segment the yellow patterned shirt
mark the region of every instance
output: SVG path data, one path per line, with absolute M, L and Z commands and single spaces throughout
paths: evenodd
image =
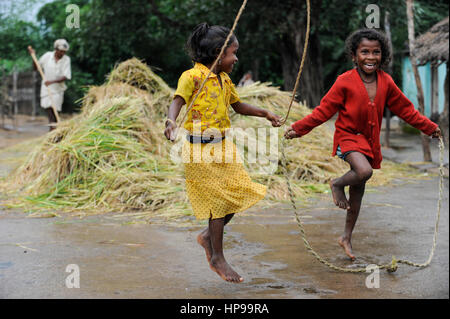
M 184 128 L 192 133 L 202 132 L 208 129 L 216 129 L 223 133 L 228 128 L 230 128 L 230 120 L 228 114 L 228 107 L 232 104 L 240 101 L 234 85 L 227 73 L 223 72 L 220 73 L 220 78 L 222 82 L 222 87 L 217 76 L 212 71 L 202 90 L 196 99 L 192 107 L 187 116 Z M 174 95 L 182 97 L 186 103 L 186 107 L 188 107 L 198 91 L 203 81 L 209 73 L 209 69 L 204 65 L 200 63 L 195 63 L 194 67 L 182 73 L 178 81 L 177 89 Z

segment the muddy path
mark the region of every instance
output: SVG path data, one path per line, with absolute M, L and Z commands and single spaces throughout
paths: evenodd
M 157 220 L 152 224 L 132 224 L 111 214 L 80 219 L 63 217 L 47 218 L 26 218 L 22 212 L 0 212 L 0 298 L 7 298 L 384 298 L 449 298 L 448 201 L 444 201 L 436 252 L 430 267 L 418 269 L 403 265 L 394 273 L 380 271 L 379 288 L 366 288 L 366 274 L 344 274 L 329 269 L 315 260 L 305 249 L 291 211 L 288 207 L 254 210 L 236 216 L 225 231 L 225 252 L 229 261 L 246 280 L 241 284 L 225 283 L 209 269 L 203 251 L 196 241 L 196 235 L 204 226 L 179 227 L 175 224 L 169 225 Z M 343 228 L 344 213 L 332 206 L 328 196 L 314 201 L 309 208 L 300 209 L 309 240 L 315 250 L 330 261 L 339 265 L 353 267 L 390 262 L 391 255 L 420 262 L 426 260 L 431 247 L 436 209 L 437 180 L 435 178 L 366 193 L 361 214 L 354 233 L 353 246 L 357 259 L 352 263 L 346 257 L 336 241 Z M 66 288 L 66 267 L 70 264 L 77 264 L 80 271 L 80 289 Z
M 379 288 L 367 288 L 366 283 L 367 274 L 340 273 L 329 269 L 314 259 L 305 249 L 291 207 L 281 205 L 269 208 L 259 207 L 237 215 L 225 229 L 225 254 L 229 262 L 245 280 L 242 284 L 233 284 L 222 281 L 209 267 L 203 251 L 196 241 L 196 236 L 206 226 L 189 217 L 183 223 L 171 222 L 156 218 L 149 223 L 136 222 L 120 214 L 109 214 L 77 218 L 63 215 L 51 218 L 28 218 L 26 213 L 20 211 L 0 210 L 0 298 L 256 298 L 316 299 L 323 298 L 369 298 L 382 299 L 405 298 L 449 298 L 449 256 L 448 177 L 445 181 L 445 190 L 436 251 L 431 265 L 423 270 L 403 265 L 394 273 L 379 272 Z M 336 242 L 343 231 L 345 212 L 334 207 L 329 194 L 313 199 L 299 210 L 310 243 L 317 252 L 331 262 L 344 267 L 360 267 L 368 264 L 387 263 L 393 254 L 398 258 L 422 262 L 427 259 L 432 244 L 438 192 L 437 176 L 422 180 L 413 180 L 367 191 L 363 200 L 363 207 L 354 232 L 353 249 L 357 257 L 355 262 L 350 262 Z M 2 133 L 0 148 L 44 134 L 48 128 L 36 122 L 25 123 L 26 128 L 17 134 L 7 131 Z M 66 271 L 67 266 L 74 264 L 78 266 L 80 288 L 67 288 L 66 280 L 72 273 Z M 405 149 L 405 153 L 396 155 L 414 159 L 421 156 L 414 148 L 418 143 L 411 143 L 411 147 Z M 1 175 L 5 176 L 14 163 L 9 161 L 2 169 Z M 403 138 L 398 143 L 405 145 Z

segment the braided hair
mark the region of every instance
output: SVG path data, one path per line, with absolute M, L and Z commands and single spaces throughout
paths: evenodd
M 230 31 L 230 29 L 226 27 L 215 25 L 210 27 L 205 21 L 195 27 L 186 44 L 186 48 L 190 56 L 193 61 L 201 63 L 205 65 L 213 63 L 217 57 Z M 233 33 L 228 42 L 226 48 L 227 48 L 237 39 Z

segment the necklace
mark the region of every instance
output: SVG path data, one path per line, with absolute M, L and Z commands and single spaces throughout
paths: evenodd
M 365 81 L 361 76 L 361 80 L 365 83 L 368 84 L 372 83 L 376 81 L 376 77 L 371 81 Z
M 359 69 L 358 68 L 358 72 L 362 81 L 367 84 L 370 84 L 376 81 L 377 79 L 376 73 L 374 79 L 372 81 L 368 81 L 364 80 L 364 79 Z

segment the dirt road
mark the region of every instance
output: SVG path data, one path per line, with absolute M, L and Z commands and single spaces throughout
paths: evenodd
M 379 288 L 369 288 L 365 285 L 368 274 L 344 274 L 329 269 L 315 260 L 304 248 L 291 208 L 282 206 L 268 209 L 256 209 L 237 215 L 225 230 L 225 253 L 229 261 L 244 278 L 244 283 L 232 284 L 223 281 L 209 269 L 203 251 L 196 241 L 196 235 L 205 226 L 199 225 L 185 227 L 156 220 L 150 224 L 133 223 L 117 214 L 110 214 L 79 219 L 66 217 L 44 218 L 27 218 L 23 212 L 0 211 L 0 298 L 389 298 L 449 298 L 449 259 L 448 178 L 445 182 L 445 199 L 443 204 L 436 253 L 430 266 L 422 270 L 401 265 L 395 273 L 379 272 Z M 355 267 L 389 262 L 392 256 L 422 262 L 426 260 L 432 244 L 439 181 L 434 177 L 427 180 L 414 181 L 371 190 L 364 197 L 362 211 L 354 233 L 353 246 L 357 259 L 351 263 L 336 242 L 343 229 L 345 213 L 334 206 L 329 195 L 315 199 L 307 206 L 300 209 L 310 244 L 323 256 L 332 262 L 345 267 Z M 66 278 L 76 274 L 72 270 L 66 272 L 68 265 L 74 265 L 79 269 L 79 288 L 67 288 Z M 416 152 L 407 147 L 407 152 Z

